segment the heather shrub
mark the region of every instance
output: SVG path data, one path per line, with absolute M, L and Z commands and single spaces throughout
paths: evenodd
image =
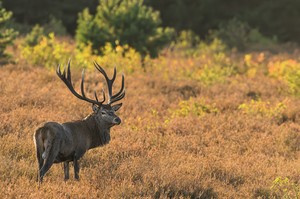
M 170 42 L 173 33 L 173 29 L 160 27 L 161 23 L 159 13 L 144 5 L 142 0 L 127 0 L 123 1 L 117 0 L 112 0 L 110 1 L 106 0 L 104 1 L 100 1 L 95 16 L 92 16 L 86 8 L 80 15 L 79 13 L 78 26 L 76 33 L 76 42 L 86 44 L 91 42 L 94 49 L 103 53 L 103 47 L 108 41 L 114 48 L 118 45 L 114 42 L 117 41 L 123 46 L 128 45 L 133 48 L 143 56 L 150 54 L 151 57 L 156 57 L 158 53 L 166 44 Z
M 93 67 L 92 59 L 104 66 L 112 77 L 112 67 L 117 66 L 118 73 L 125 71 L 125 79 L 126 95 L 122 109 L 118 112 L 122 120 L 121 125 L 113 127 L 110 144 L 91 150 L 81 159 L 82 165 L 81 179 L 78 183 L 72 178 L 66 183 L 63 179 L 63 170 L 60 164 L 53 165 L 42 186 L 36 184 L 37 163 L 35 157 L 32 135 L 41 123 L 49 121 L 66 122 L 80 119 L 91 113 L 90 105 L 74 97 L 60 80 L 55 77 L 55 72 L 28 64 L 23 65 L 24 61 L 31 62 L 32 57 L 16 64 L 10 64 L 0 67 L 1 102 L 0 111 L 2 121 L 0 127 L 0 161 L 4 164 L 0 164 L 0 187 L 6 187 L 0 194 L 0 198 L 14 198 L 23 196 L 27 198 L 83 198 L 87 195 L 91 198 L 177 198 L 283 198 L 285 190 L 291 198 L 295 198 L 291 183 L 299 185 L 298 179 L 299 151 L 299 134 L 300 130 L 298 108 L 300 98 L 288 95 L 280 89 L 285 85 L 269 77 L 267 73 L 258 73 L 250 78 L 248 74 L 241 73 L 235 76 L 235 65 L 246 66 L 247 72 L 254 67 L 259 72 L 260 68 L 268 65 L 269 60 L 287 60 L 289 55 L 283 54 L 278 55 L 240 54 L 236 56 L 223 51 L 216 53 L 200 53 L 196 56 L 179 56 L 168 52 L 147 62 L 153 68 L 140 68 L 140 54 L 117 42 L 113 45 L 109 43 L 103 46 L 104 55 L 100 56 L 93 55 L 92 43 L 77 47 L 67 38 L 62 39 L 53 35 L 50 43 L 50 36 L 44 36 L 36 45 L 30 46 L 32 56 L 49 56 L 42 51 L 53 52 L 58 48 L 69 57 L 58 61 L 63 64 L 72 56 L 72 66 L 85 67 Z M 216 84 L 215 79 L 207 87 L 199 77 L 205 66 L 208 70 L 232 68 L 233 71 L 223 76 L 225 82 Z M 88 71 L 86 75 L 86 95 L 92 97 L 94 88 L 100 95 L 100 89 L 104 87 L 102 78 L 97 71 Z M 284 185 L 271 189 L 272 181 L 279 176 L 288 176 L 289 186 Z M 73 80 L 76 90 L 80 90 L 80 73 L 75 68 Z M 280 117 L 283 112 L 289 117 L 282 123 L 274 122 L 274 117 Z M 37 54 L 32 53 L 34 48 L 40 48 Z M 117 78 L 115 93 L 120 83 Z M 49 61 L 50 67 L 55 67 L 57 63 L 53 64 Z M 51 55 L 47 59 L 57 59 Z M 41 48 L 44 43 L 50 44 Z M 252 102 L 248 99 L 259 99 Z M 239 110 L 236 108 L 243 103 Z

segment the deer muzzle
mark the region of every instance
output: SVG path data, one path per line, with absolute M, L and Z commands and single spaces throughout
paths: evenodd
M 113 123 L 117 125 L 119 125 L 121 123 L 121 119 L 119 117 L 115 117 L 117 118 L 114 118 Z

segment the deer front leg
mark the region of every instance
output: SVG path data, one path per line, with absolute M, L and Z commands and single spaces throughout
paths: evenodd
M 64 175 L 65 175 L 64 179 L 65 181 L 69 179 L 69 162 L 64 162 Z
M 75 155 L 73 162 L 74 166 L 74 175 L 76 180 L 79 180 L 79 169 L 80 171 L 79 164 L 78 160 Z

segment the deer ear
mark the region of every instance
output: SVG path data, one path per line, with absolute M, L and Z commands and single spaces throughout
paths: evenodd
M 115 112 L 119 110 L 119 109 L 122 105 L 122 103 L 114 105 L 113 104 L 112 108 Z
M 94 104 L 92 106 L 93 112 L 97 113 L 99 109 L 98 105 Z

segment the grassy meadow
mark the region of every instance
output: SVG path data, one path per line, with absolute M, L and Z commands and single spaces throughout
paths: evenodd
M 13 61 L 1 65 L 0 70 L 0 164 L 0 198 L 284 198 L 295 198 L 300 197 L 300 74 L 299 50 L 289 54 L 282 51 L 276 53 L 258 52 L 239 53 L 232 51 L 226 51 L 217 42 L 192 50 L 179 48 L 167 49 L 157 58 L 153 60 L 146 58 L 143 67 L 140 58 L 135 52 L 119 46 L 115 49 L 108 48 L 107 53 L 100 57 L 93 57 L 87 48 L 84 54 L 68 54 L 64 57 L 64 49 L 73 52 L 68 40 L 64 39 L 65 46 L 56 46 L 51 57 L 47 47 L 50 43 L 41 43 L 40 49 L 20 49 L 17 41 L 14 47 L 8 49 Z M 123 100 L 123 106 L 118 113 L 122 120 L 121 125 L 113 127 L 111 131 L 112 140 L 108 145 L 88 151 L 80 161 L 80 181 L 74 180 L 72 166 L 69 181 L 65 182 L 63 178 L 63 165 L 55 164 L 46 175 L 43 183 L 39 188 L 36 181 L 37 169 L 33 139 L 33 134 L 40 125 L 47 121 L 63 122 L 81 119 L 92 112 L 91 105 L 74 97 L 55 73 L 54 69 L 58 63 L 65 64 L 71 56 L 73 61 L 71 65 L 76 88 L 79 89 L 81 69 L 86 66 L 86 92 L 91 97 L 94 88 L 100 93 L 102 87 L 106 88 L 102 77 L 93 67 L 93 60 L 97 61 L 111 74 L 115 65 L 118 73 L 115 91 L 119 89 L 121 74 L 125 75 L 126 96 Z

